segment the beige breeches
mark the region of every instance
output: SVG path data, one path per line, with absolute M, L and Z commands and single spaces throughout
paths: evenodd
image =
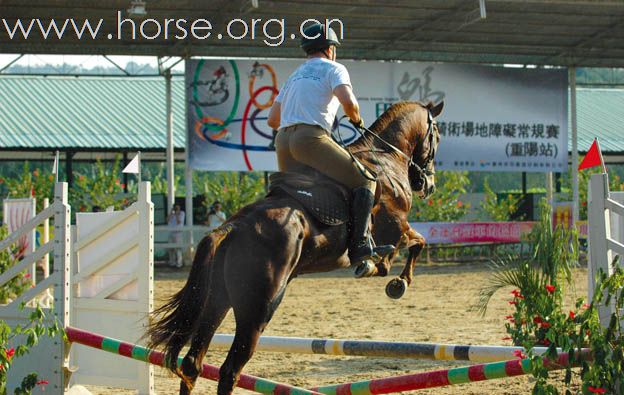
M 287 172 L 299 172 L 302 168 L 301 164 L 309 166 L 339 182 L 351 189 L 365 187 L 375 193 L 375 182 L 366 178 L 362 173 L 367 174 L 369 178 L 373 178 L 370 172 L 354 162 L 347 151 L 334 141 L 325 130 L 318 126 L 303 124 L 297 124 L 280 130 L 276 136 L 275 143 L 279 170 Z

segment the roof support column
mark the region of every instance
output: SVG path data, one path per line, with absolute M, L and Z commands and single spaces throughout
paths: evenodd
M 579 193 L 578 170 L 577 124 L 577 112 L 576 89 L 576 67 L 569 67 L 570 103 L 571 135 L 572 143 L 571 164 L 573 199 L 573 222 L 576 226 L 577 221 L 579 221 Z
M 164 74 L 166 85 L 166 117 L 167 139 L 166 155 L 167 181 L 167 213 L 171 212 L 175 203 L 175 190 L 174 181 L 175 177 L 174 172 L 174 157 L 173 134 L 173 122 L 172 99 L 172 78 L 170 70 L 168 68 Z M 187 217 L 188 215 L 188 208 L 187 210 Z

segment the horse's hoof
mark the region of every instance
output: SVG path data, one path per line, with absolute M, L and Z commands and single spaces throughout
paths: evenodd
M 374 272 L 375 271 L 375 267 L 373 263 L 367 260 L 358 265 L 354 273 L 355 277 L 358 278 L 370 277 Z
M 388 283 L 385 289 L 386 294 L 389 298 L 396 299 L 400 299 L 404 294 L 408 286 L 407 281 L 401 278 L 397 277 Z

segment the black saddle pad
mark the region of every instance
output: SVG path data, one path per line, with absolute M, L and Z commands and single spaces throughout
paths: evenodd
M 320 222 L 326 225 L 334 226 L 346 223 L 349 219 L 349 193 L 346 188 L 323 177 L 314 177 L 301 174 L 277 172 L 272 174 L 270 178 L 269 196 L 279 193 L 285 193 L 302 204 L 309 213 Z

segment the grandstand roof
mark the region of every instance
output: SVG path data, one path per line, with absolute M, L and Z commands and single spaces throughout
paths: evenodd
M 61 40 L 53 36 L 46 39 L 36 30 L 25 39 L 19 35 L 11 39 L 5 30 L 0 29 L 0 53 L 87 54 L 172 56 L 269 57 L 300 57 L 299 24 L 308 18 L 341 20 L 344 27 L 344 44 L 339 51 L 342 59 L 406 60 L 501 64 L 506 63 L 595 67 L 624 67 L 624 2 L 613 0 L 374 0 L 149 0 L 144 3 L 146 13 L 142 16 L 130 15 L 131 0 L 1 0 L 0 15 L 12 27 L 19 17 L 24 25 L 37 18 L 45 23 L 54 17 L 60 26 L 66 18 L 74 18 L 80 27 L 86 17 L 95 25 L 102 19 L 101 29 L 94 39 L 67 34 Z M 166 19 L 186 20 L 187 37 L 191 20 L 206 19 L 212 24 L 211 36 L 206 39 L 174 39 L 171 24 L 167 38 L 164 27 Z M 283 19 L 285 27 L 285 40 L 278 45 L 266 45 L 262 31 L 265 21 L 272 18 Z M 247 36 L 239 40 L 226 37 L 226 24 L 235 19 L 243 19 L 250 27 L 252 19 L 259 19 L 253 40 L 249 29 Z M 274 37 L 283 29 L 276 23 L 268 24 L 267 32 Z M 133 17 L 135 28 L 129 22 L 118 29 L 118 10 L 122 19 Z M 132 39 L 132 33 L 139 37 L 140 24 L 149 19 L 144 26 L 144 36 L 153 38 Z M 244 27 L 237 21 L 232 30 L 233 35 L 239 35 Z M 223 39 L 217 39 L 219 33 L 223 34 Z M 274 44 L 279 40 L 267 40 Z

